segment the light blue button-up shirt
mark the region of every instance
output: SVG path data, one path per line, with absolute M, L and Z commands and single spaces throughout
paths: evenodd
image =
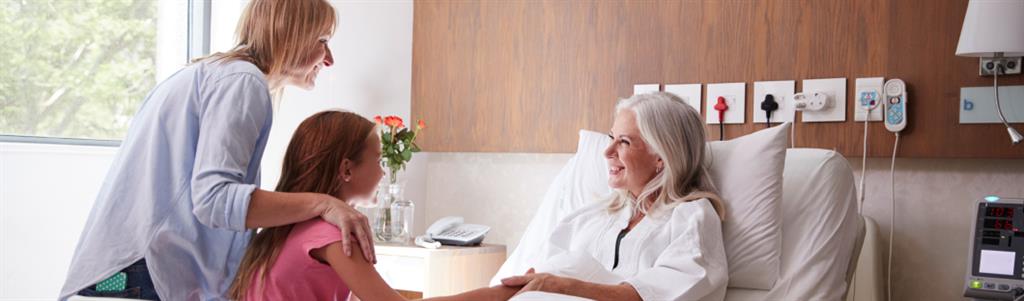
M 260 163 L 271 127 L 272 107 L 267 83 L 261 71 L 251 63 L 240 61 L 196 63 L 181 70 L 154 88 L 139 109 L 101 188 L 79 241 L 60 298 L 64 300 L 77 292 L 110 276 L 140 259 L 145 258 L 159 296 L 165 300 L 222 300 L 233 279 L 252 232 L 245 229 L 245 221 L 251 194 L 258 186 Z

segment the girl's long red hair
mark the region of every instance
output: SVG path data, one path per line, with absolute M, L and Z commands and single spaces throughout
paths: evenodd
M 341 111 L 324 111 L 309 117 L 300 124 L 293 135 L 286 152 L 276 192 L 311 192 L 328 194 L 336 198 L 341 198 L 341 186 L 340 169 L 343 158 L 359 163 L 359 155 L 366 145 L 366 141 L 375 127 L 374 123 L 354 113 Z M 228 292 L 228 297 L 233 300 L 245 300 L 251 286 L 260 287 L 292 228 L 293 224 L 264 228 L 254 236 L 242 260 L 233 283 Z

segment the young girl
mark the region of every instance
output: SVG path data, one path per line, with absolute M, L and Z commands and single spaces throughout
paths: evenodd
M 318 217 L 304 222 L 263 229 L 252 241 L 243 258 L 236 278 L 229 291 L 229 298 L 236 300 L 346 300 L 352 294 L 363 300 L 405 300 L 388 286 L 368 261 L 362 256 L 360 248 L 354 248 L 352 256 L 347 256 L 342 252 L 341 242 L 344 234 L 337 228 Z M 353 204 L 372 200 L 377 184 L 384 174 L 381 164 L 381 144 L 374 123 L 354 113 L 338 111 L 326 111 L 315 114 L 303 121 L 294 133 L 285 155 L 280 179 L 276 188 L 278 192 L 303 192 L 324 193 Z M 476 290 L 455 296 L 438 298 L 437 300 L 505 300 L 517 292 L 518 288 L 498 286 Z

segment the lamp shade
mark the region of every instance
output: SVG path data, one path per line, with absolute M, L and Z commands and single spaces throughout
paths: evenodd
M 1006 56 L 1024 56 L 1024 0 L 970 0 L 962 28 L 956 53 L 957 56 L 980 57 L 993 57 L 998 52 L 1002 52 Z

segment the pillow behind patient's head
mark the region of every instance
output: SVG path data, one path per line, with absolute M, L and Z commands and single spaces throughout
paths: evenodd
M 780 125 L 727 141 L 709 142 L 710 153 L 708 157 L 709 173 L 723 199 L 727 214 L 723 223 L 723 239 L 729 267 L 729 287 L 760 289 L 771 289 L 779 276 L 781 248 L 781 221 L 782 178 L 790 123 Z

